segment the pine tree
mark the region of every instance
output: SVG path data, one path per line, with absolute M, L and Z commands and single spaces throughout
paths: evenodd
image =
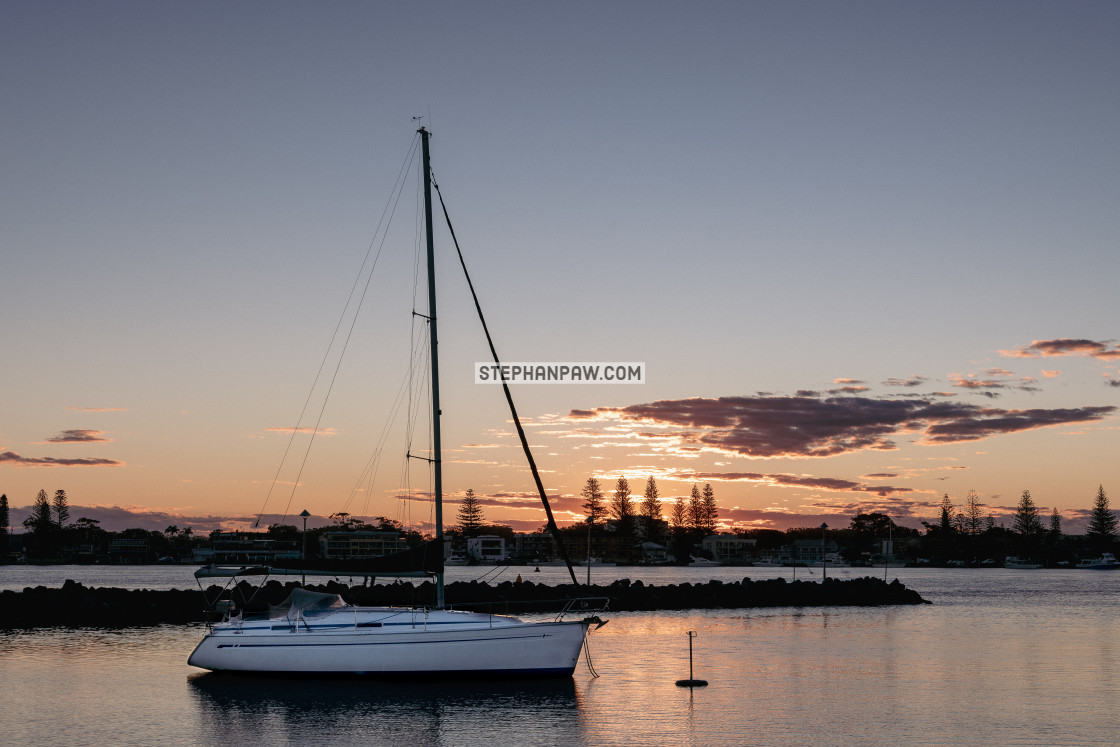
M 694 483 L 691 490 L 688 507 L 688 523 L 691 528 L 696 529 L 702 528 L 703 520 L 703 504 L 699 489 Z
M 681 530 L 687 527 L 689 523 L 689 507 L 686 499 L 682 496 L 678 496 L 673 502 L 670 513 L 670 525 L 675 530 Z
M 633 507 L 630 501 L 630 487 L 628 481 L 625 477 L 619 477 L 616 482 L 616 487 L 610 502 L 610 514 L 615 519 L 618 532 L 625 537 L 633 533 Z
M 55 492 L 53 503 L 53 510 L 56 520 L 56 524 L 59 529 L 63 528 L 70 515 L 67 496 L 64 490 L 60 489 Z
M 706 483 L 703 492 L 702 502 L 704 522 L 703 529 L 710 534 L 715 532 L 717 527 L 718 513 L 718 508 L 715 500 L 714 493 L 710 483 Z
M 45 490 L 40 490 L 37 495 L 34 507 L 30 515 L 24 520 L 23 524 L 26 529 L 39 535 L 44 535 L 49 532 L 53 525 L 52 512 Z
M 651 537 L 656 533 L 658 522 L 662 520 L 662 507 L 657 486 L 653 476 L 648 476 L 641 507 L 641 514 L 645 521 L 647 531 L 646 536 Z
M 952 520 L 954 508 L 952 501 L 946 493 L 941 502 L 939 526 L 942 536 L 948 536 L 953 530 L 953 524 Z
M 465 537 L 476 536 L 481 530 L 484 525 L 482 508 L 472 489 L 468 489 L 458 509 L 457 516 L 460 530 Z
M 0 494 L 0 561 L 6 558 L 9 550 L 9 529 L 10 516 L 8 500 L 6 494 Z
M 970 490 L 966 497 L 965 509 L 963 513 L 964 520 L 963 525 L 965 533 L 974 536 L 981 534 L 983 530 L 984 520 L 978 495 L 975 490 Z
M 1114 513 L 1109 509 L 1109 500 L 1101 484 L 1095 499 L 1088 526 L 1087 536 L 1096 551 L 1100 552 L 1109 551 L 1117 536 L 1117 519 Z
M 1038 509 L 1033 501 L 1029 490 L 1023 490 L 1016 512 L 1014 526 L 1014 530 L 1025 539 L 1032 539 L 1038 537 L 1044 530 L 1038 514 Z
M 1056 542 L 1061 539 L 1062 533 L 1061 522 L 1062 524 L 1062 518 L 1057 508 L 1054 506 L 1050 519 L 1049 539 L 1053 542 Z
M 605 517 L 605 508 L 603 504 L 603 493 L 599 481 L 593 477 L 589 477 L 580 494 L 584 499 L 582 506 L 586 513 L 587 518 L 587 522 L 594 526 L 601 523 Z

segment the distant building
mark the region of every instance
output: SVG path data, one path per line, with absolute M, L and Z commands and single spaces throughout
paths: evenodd
M 355 532 L 327 532 L 320 537 L 320 553 L 323 558 L 334 559 L 352 559 L 375 558 L 407 550 L 408 546 L 404 538 L 400 533 L 391 531 L 357 531 Z
M 467 538 L 467 556 L 483 563 L 491 562 L 495 563 L 504 561 L 507 559 L 505 538 L 494 535 Z
M 115 538 L 110 541 L 109 552 L 110 562 L 114 564 L 137 564 L 147 562 L 149 558 L 149 543 L 147 539 L 125 538 Z
M 728 534 L 719 534 L 706 537 L 701 541 L 701 548 L 714 560 L 721 563 L 731 565 L 749 562 L 753 558 L 757 543 L 757 538 L 743 538 Z
M 549 533 L 519 533 L 514 535 L 514 545 L 513 556 L 525 562 L 544 562 L 554 559 L 557 555 L 555 539 Z
M 657 564 L 671 562 L 667 548 L 663 545 L 649 541 L 643 541 L 637 547 L 641 562 Z
M 824 554 L 838 552 L 838 544 L 832 541 L 824 542 L 822 551 L 822 540 L 816 539 L 798 539 L 793 542 L 792 551 L 794 562 L 805 564 L 821 563 Z
M 273 556 L 273 540 L 258 532 L 216 531 L 211 533 L 211 547 L 213 551 L 213 560 L 218 563 L 243 564 L 268 564 Z

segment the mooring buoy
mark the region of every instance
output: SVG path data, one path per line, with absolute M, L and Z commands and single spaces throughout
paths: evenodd
M 687 633 L 689 640 L 689 678 L 676 681 L 676 686 L 687 687 L 700 687 L 705 686 L 709 683 L 705 680 L 697 679 L 693 678 L 693 639 L 697 636 L 697 632 L 689 630 Z

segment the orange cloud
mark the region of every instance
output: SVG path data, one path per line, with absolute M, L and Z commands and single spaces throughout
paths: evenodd
M 104 443 L 111 442 L 113 439 L 103 438 L 104 431 L 96 430 L 86 430 L 76 429 L 62 431 L 60 434 L 46 439 L 45 443 Z
M 289 427 L 271 427 L 264 429 L 268 432 L 294 433 L 305 434 L 314 434 L 326 436 L 332 436 L 337 434 L 337 428 Z

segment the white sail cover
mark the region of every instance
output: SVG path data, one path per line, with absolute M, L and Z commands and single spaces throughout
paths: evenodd
M 323 593 L 310 591 L 300 588 L 294 588 L 287 600 L 278 605 L 271 607 L 271 618 L 285 618 L 291 621 L 347 606 L 338 594 Z

